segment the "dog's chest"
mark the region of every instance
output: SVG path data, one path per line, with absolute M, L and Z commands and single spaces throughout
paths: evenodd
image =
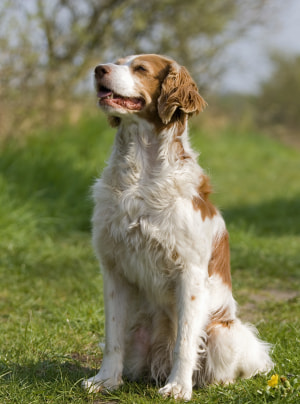
M 107 260 L 114 263 L 116 270 L 121 272 L 131 283 L 136 284 L 141 288 L 148 290 L 151 284 L 151 289 L 167 289 L 171 281 L 176 275 L 176 270 L 180 265 L 176 256 L 173 213 L 172 201 L 167 196 L 165 201 L 159 200 L 155 203 L 155 195 L 160 192 L 153 186 L 149 187 L 133 185 L 122 191 L 111 188 L 99 180 L 97 193 L 99 197 L 96 201 L 94 217 L 94 234 L 97 239 L 96 247 L 101 257 L 105 256 Z
M 178 241 L 176 209 L 176 196 L 170 184 L 173 180 L 164 175 L 153 178 L 149 172 L 138 171 L 135 167 L 126 166 L 123 160 L 123 164 L 109 166 L 103 174 L 103 178 L 98 181 L 94 187 L 95 207 L 93 221 L 94 245 L 103 263 L 106 262 L 113 263 L 114 269 L 127 278 L 129 282 L 136 285 L 147 293 L 154 293 L 162 296 L 166 296 L 179 272 L 178 270 L 181 266 L 176 249 L 176 239 Z
M 167 146 L 164 150 L 158 143 L 152 143 L 146 135 L 142 140 L 140 132 L 138 137 L 117 137 L 109 163 L 103 173 L 102 178 L 94 186 L 95 209 L 93 219 L 93 240 L 96 251 L 102 262 L 117 271 L 121 272 L 129 281 L 145 291 L 154 290 L 161 295 L 167 294 L 167 290 L 171 289 L 184 264 L 187 256 L 191 259 L 190 252 L 200 248 L 191 246 L 195 239 L 192 231 L 200 226 L 194 223 L 192 205 L 183 189 L 190 189 L 189 185 L 193 176 L 198 176 L 196 164 L 189 170 L 179 162 L 171 166 L 168 161 Z

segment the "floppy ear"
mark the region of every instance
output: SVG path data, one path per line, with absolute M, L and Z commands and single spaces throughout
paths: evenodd
M 186 114 L 191 115 L 201 112 L 206 105 L 205 100 L 199 94 L 197 86 L 193 80 L 185 67 L 178 66 L 176 63 L 173 63 L 170 68 L 169 72 L 162 84 L 161 93 L 158 99 L 158 113 L 163 123 L 168 125 L 176 111 Z

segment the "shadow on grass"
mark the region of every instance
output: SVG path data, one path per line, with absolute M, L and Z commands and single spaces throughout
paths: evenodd
M 49 382 L 67 377 L 70 382 L 75 383 L 79 380 L 83 380 L 84 378 L 92 376 L 96 371 L 95 369 L 87 365 L 83 365 L 78 361 L 71 358 L 65 358 L 61 361 L 59 359 L 52 359 L 29 363 L 26 365 L 20 365 L 15 363 L 7 364 L 0 363 L 0 369 L 3 379 L 11 380 L 12 379 L 21 381 L 26 379 L 27 382 L 34 381 L 34 382 L 43 381 Z
M 257 204 L 246 205 L 239 207 L 235 207 L 223 210 L 224 217 L 228 224 L 231 223 L 238 227 L 251 229 L 253 231 L 259 236 L 269 236 L 300 235 L 300 193 L 299 195 L 291 199 L 280 198 Z
M 29 389 L 35 396 L 41 396 L 42 402 L 44 397 L 52 397 L 55 403 L 63 395 L 64 399 L 68 398 L 68 402 L 72 400 L 76 395 L 76 399 L 83 397 L 83 402 L 100 403 L 114 403 L 119 402 L 119 394 L 128 394 L 131 402 L 132 394 L 140 396 L 146 397 L 150 400 L 157 395 L 157 387 L 154 382 L 148 382 L 141 380 L 137 382 L 131 382 L 125 379 L 123 385 L 116 391 L 108 392 L 104 391 L 95 393 L 90 393 L 82 387 L 82 381 L 95 375 L 99 369 L 99 362 L 95 369 L 94 365 L 89 366 L 89 360 L 96 360 L 96 358 L 85 357 L 85 355 L 73 354 L 69 357 L 65 358 L 61 361 L 59 359 L 47 360 L 21 365 L 13 363 L 6 365 L 0 362 L 0 387 L 2 387 L 2 393 L 5 394 L 5 390 L 4 386 L 7 385 L 12 397 L 15 388 L 20 395 L 20 391 Z M 88 363 L 85 366 L 84 362 Z
M 15 390 L 29 389 L 37 395 L 41 394 L 42 396 L 46 395 L 54 397 L 61 395 L 62 391 L 66 395 L 74 396 L 79 394 L 83 396 L 88 396 L 88 392 L 84 390 L 81 386 L 83 380 L 95 374 L 96 370 L 71 358 L 65 358 L 61 360 L 57 359 L 34 362 L 21 365 L 15 363 L 5 364 L 0 364 L 0 379 L 1 391 L 6 384 L 11 392 Z

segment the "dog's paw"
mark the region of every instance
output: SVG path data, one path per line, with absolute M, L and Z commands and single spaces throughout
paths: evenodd
M 176 382 L 171 382 L 173 383 L 168 383 L 163 387 L 159 390 L 159 394 L 160 394 L 164 397 L 172 397 L 176 399 L 181 399 L 185 401 L 190 401 L 192 396 L 192 388 L 187 387 Z
M 117 389 L 121 384 L 122 386 L 123 382 L 121 378 L 117 379 L 113 379 L 113 378 L 103 380 L 97 375 L 95 376 L 90 378 L 82 382 L 82 387 L 85 389 L 90 393 L 95 393 L 100 392 L 111 391 Z

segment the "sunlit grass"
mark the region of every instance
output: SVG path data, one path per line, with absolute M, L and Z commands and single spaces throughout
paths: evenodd
M 100 364 L 102 355 L 97 342 L 104 338 L 104 320 L 102 290 L 102 281 L 90 242 L 90 220 L 92 205 L 90 198 L 90 186 L 101 171 L 109 155 L 114 133 L 102 118 L 83 118 L 75 128 L 70 126 L 32 136 L 21 142 L 11 142 L 0 150 L 0 397 L 0 403 L 83 403 L 118 402 L 129 403 L 162 402 L 154 385 L 126 384 L 118 391 L 106 396 L 100 395 L 90 396 L 80 388 L 80 380 L 94 373 Z M 201 152 L 200 163 L 211 176 L 215 191 L 213 198 L 224 214 L 230 232 L 234 294 L 241 306 L 241 316 L 255 323 L 263 338 L 274 344 L 275 373 L 288 376 L 293 382 L 299 371 L 299 299 L 296 295 L 299 288 L 300 254 L 300 152 L 255 133 L 238 133 L 231 131 L 204 133 L 198 121 L 191 129 L 193 144 Z M 215 403 L 278 402 L 283 399 L 278 389 L 271 397 L 267 389 L 267 376 L 260 376 L 247 381 L 241 381 L 231 386 L 213 386 L 194 392 L 194 402 Z M 294 387 L 283 400 L 294 404 L 299 398 Z

